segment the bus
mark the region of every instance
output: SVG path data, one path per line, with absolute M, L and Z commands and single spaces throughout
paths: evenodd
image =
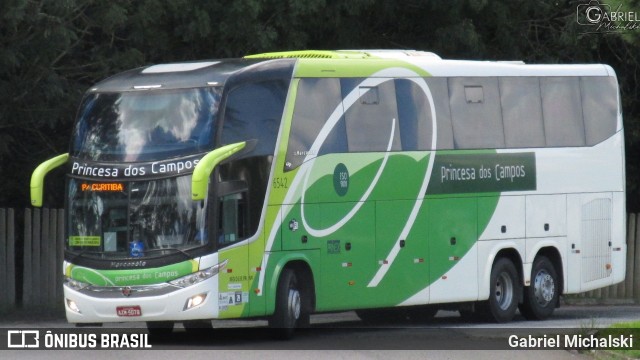
M 31 185 L 32 206 L 42 206 L 44 176 L 60 165 L 66 169 L 66 220 L 64 262 L 64 304 L 70 324 L 145 321 L 150 331 L 170 331 L 177 322 L 188 328 L 216 319 L 261 318 L 286 338 L 297 328 L 309 326 L 311 313 L 355 310 L 364 321 L 386 318 L 423 321 L 442 309 L 459 309 L 462 315 L 508 323 L 518 311 L 526 319 L 538 320 L 550 317 L 562 296 L 620 283 L 625 278 L 625 164 L 623 126 L 616 74 L 609 65 L 535 65 L 516 62 L 448 60 L 429 52 L 384 50 L 266 52 L 241 58 L 154 65 L 127 71 L 97 83 L 86 92 L 79 107 L 68 153 L 43 162 L 33 173 Z

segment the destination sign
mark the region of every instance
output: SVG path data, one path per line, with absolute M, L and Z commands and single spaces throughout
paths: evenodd
M 206 154 L 200 154 L 177 159 L 149 162 L 151 163 L 102 163 L 73 159 L 70 163 L 70 174 L 72 175 L 95 179 L 146 179 L 177 175 L 188 174 L 193 172 L 200 159 Z M 123 191 L 118 189 L 117 183 L 106 183 L 102 184 L 91 184 L 89 188 L 81 188 L 82 191 Z
M 82 192 L 124 192 L 124 183 L 95 183 L 91 184 L 83 183 L 79 185 Z

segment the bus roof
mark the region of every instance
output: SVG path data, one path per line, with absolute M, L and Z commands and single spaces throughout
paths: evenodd
M 264 78 L 283 78 L 290 77 L 295 65 L 294 77 L 361 77 L 378 76 L 391 77 L 395 76 L 406 77 L 413 73 L 418 76 L 458 77 L 507 76 L 615 76 L 613 69 L 609 65 L 595 64 L 525 64 L 519 61 L 486 61 L 452 60 L 443 59 L 431 52 L 411 50 L 309 50 L 302 51 L 278 52 L 250 55 L 240 59 L 226 59 L 153 65 L 134 69 L 117 74 L 98 83 L 91 88 L 89 92 L 114 92 L 156 89 L 189 88 L 207 86 L 223 86 L 231 77 L 241 79 L 245 76 L 255 79 Z M 404 69 L 395 73 L 393 69 Z M 385 69 L 391 69 L 390 71 L 378 72 Z
M 108 92 L 137 91 L 153 89 L 166 89 L 189 88 L 208 86 L 223 86 L 233 76 L 242 77 L 244 73 L 249 73 L 254 78 L 266 78 L 283 77 L 290 78 L 295 61 L 286 59 L 281 60 L 259 59 L 223 59 L 219 60 L 206 60 L 193 62 L 173 63 L 154 65 L 129 70 L 110 77 L 94 85 L 89 92 Z
M 386 67 L 401 63 L 408 63 L 413 67 L 420 69 L 432 76 L 451 77 L 508 76 L 615 76 L 613 69 L 609 65 L 595 64 L 526 64 L 521 61 L 480 61 L 443 59 L 439 56 L 431 52 L 412 50 L 338 50 L 334 51 L 316 50 L 300 51 L 278 52 L 251 55 L 244 57 L 252 59 L 276 59 L 293 58 L 298 59 L 300 64 L 295 76 L 304 77 L 325 77 L 330 76 L 347 77 L 362 76 L 362 72 L 369 72 L 367 68 Z

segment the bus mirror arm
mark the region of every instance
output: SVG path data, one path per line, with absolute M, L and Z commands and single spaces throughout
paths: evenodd
M 245 145 L 243 149 L 234 155 L 237 156 L 251 152 L 257 147 L 258 140 L 256 139 L 251 139 L 244 141 Z
M 50 159 L 42 163 L 36 168 L 32 174 L 30 184 L 30 194 L 32 207 L 42 207 L 43 203 L 44 179 L 47 174 L 54 169 L 68 162 L 69 154 L 65 153 Z
M 247 142 L 240 142 L 223 146 L 208 153 L 200 160 L 194 170 L 192 178 L 192 200 L 195 201 L 204 200 L 207 193 L 209 178 L 216 166 L 224 160 L 230 157 L 247 146 Z

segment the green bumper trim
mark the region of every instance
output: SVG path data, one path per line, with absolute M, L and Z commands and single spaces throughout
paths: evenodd
M 44 179 L 47 174 L 54 169 L 68 162 L 69 154 L 67 153 L 55 157 L 40 164 L 35 170 L 32 175 L 30 185 L 30 194 L 32 206 L 38 207 L 42 207 L 43 203 L 43 197 Z
M 242 149 L 246 146 L 246 142 L 239 142 L 221 147 L 210 152 L 203 157 L 195 168 L 192 178 L 192 199 L 195 201 L 204 200 L 207 192 L 209 177 L 215 167 L 221 162 Z
M 70 264 L 65 268 L 65 275 L 70 278 L 96 286 L 125 286 L 150 285 L 168 282 L 193 273 L 199 270 L 199 263 L 195 260 L 190 260 L 157 268 L 117 270 L 98 270 Z

